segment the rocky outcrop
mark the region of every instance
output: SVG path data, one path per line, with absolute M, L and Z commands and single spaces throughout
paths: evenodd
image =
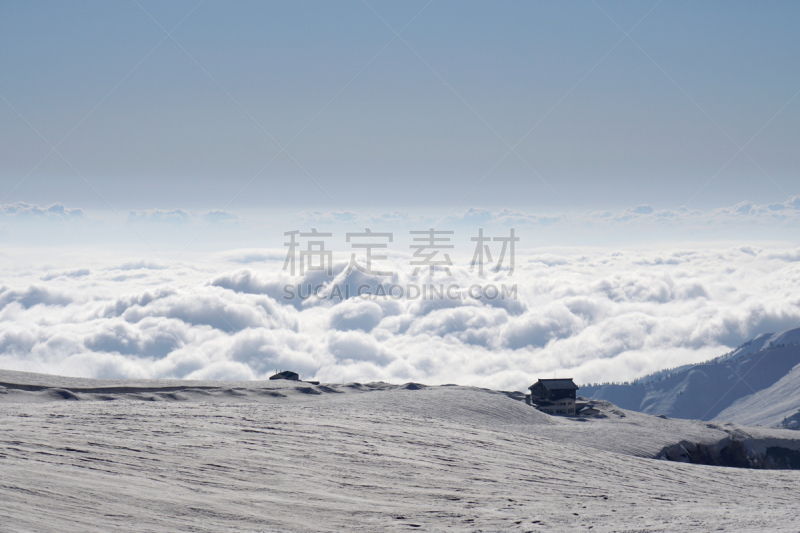
M 683 441 L 677 444 L 666 447 L 658 454 L 657 459 L 696 464 L 730 467 L 758 469 L 800 469 L 800 443 L 792 440 L 770 439 L 741 439 L 730 437 L 713 444 L 706 444 Z

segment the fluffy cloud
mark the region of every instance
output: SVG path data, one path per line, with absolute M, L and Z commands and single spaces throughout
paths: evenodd
M 357 330 L 361 330 L 365 332 L 369 332 L 377 326 L 383 317 L 383 312 L 381 306 L 374 302 L 368 301 L 360 301 L 356 299 L 350 299 L 335 307 L 331 314 L 331 328 L 342 331 Z
M 267 377 L 276 369 L 296 369 L 303 377 L 329 381 L 372 380 L 459 383 L 518 390 L 539 376 L 569 375 L 583 382 L 629 379 L 654 370 L 715 357 L 759 333 L 792 328 L 800 323 L 800 249 L 739 246 L 716 249 L 701 248 L 648 251 L 619 251 L 596 249 L 559 249 L 517 255 L 517 269 L 512 277 L 495 274 L 480 278 L 467 269 L 454 267 L 451 277 L 376 276 L 336 265 L 331 275 L 319 270 L 294 278 L 281 271 L 282 256 L 267 249 L 212 255 L 168 270 L 144 260 L 111 256 L 55 269 L 45 264 L 37 268 L 34 261 L 19 261 L 26 267 L 4 269 L 0 298 L 0 368 L 101 377 L 152 377 L 254 379 Z M 516 297 L 490 299 L 468 290 L 472 285 L 517 284 Z M 305 288 L 287 299 L 286 285 L 317 287 L 319 296 L 309 296 Z M 241 268 L 245 256 L 260 258 L 263 268 Z M 429 291 L 439 284 L 456 287 L 449 296 Z M 410 285 L 427 286 L 426 299 L 407 291 Z M 367 285 L 372 298 L 355 297 L 358 287 Z
M 27 309 L 37 305 L 56 306 L 65 306 L 73 301 L 68 297 L 41 286 L 29 286 L 24 289 L 10 289 L 4 286 L 0 288 L 0 310 L 12 303 L 16 303 Z

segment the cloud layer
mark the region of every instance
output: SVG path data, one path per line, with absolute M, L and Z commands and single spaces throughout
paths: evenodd
M 591 211 L 583 213 L 533 213 L 508 208 L 495 211 L 471 206 L 462 212 L 449 215 L 443 221 L 435 217 L 413 216 L 407 213 L 395 212 L 376 216 L 350 212 L 304 212 L 299 214 L 299 219 L 309 224 L 330 224 L 356 222 L 361 225 L 372 225 L 385 223 L 400 224 L 467 224 L 473 226 L 498 224 L 508 226 L 571 227 L 620 227 L 643 224 L 656 226 L 668 224 L 676 226 L 733 227 L 739 224 L 800 224 L 800 196 L 793 196 L 782 202 L 762 204 L 746 201 L 730 206 L 702 211 L 685 207 L 674 209 L 659 209 L 647 204 L 639 205 L 616 211 Z
M 377 232 L 392 232 L 395 238 L 389 250 L 409 250 L 410 231 L 431 228 L 454 230 L 456 239 L 467 245 L 480 227 L 495 236 L 508 233 L 513 227 L 521 239 L 520 246 L 604 246 L 634 243 L 712 241 L 749 239 L 755 242 L 794 239 L 800 226 L 800 197 L 795 196 L 778 203 L 761 204 L 745 201 L 734 205 L 703 211 L 682 207 L 675 209 L 660 209 L 650 205 L 639 205 L 614 211 L 568 212 L 532 212 L 510 209 L 492 210 L 476 207 L 455 210 L 442 219 L 442 213 L 414 213 L 397 211 L 378 214 L 347 211 L 314 211 L 298 213 L 292 210 L 231 212 L 225 211 L 193 211 L 180 208 L 137 211 L 89 211 L 57 204 L 46 207 L 23 203 L 0 205 L 0 240 L 22 246 L 113 246 L 125 248 L 144 242 L 157 248 L 184 249 L 188 243 L 201 243 L 206 251 L 261 246 L 282 250 L 286 239 L 285 232 L 292 230 L 308 231 L 312 228 L 334 233 L 339 246 L 351 246 L 343 239 L 347 232 L 363 232 L 367 227 Z M 240 264 L 262 260 L 263 249 L 253 249 L 249 257 L 240 257 Z
M 381 380 L 398 382 L 459 383 L 510 389 L 522 389 L 538 376 L 568 375 L 584 382 L 628 379 L 657 369 L 715 357 L 758 333 L 791 328 L 800 325 L 800 249 L 740 247 L 713 250 L 681 249 L 655 252 L 563 249 L 517 256 L 517 271 L 509 278 L 497 273 L 480 279 L 467 269 L 453 268 L 453 276 L 414 280 L 401 273 L 375 277 L 337 264 L 331 277 L 320 271 L 294 278 L 281 271 L 282 261 L 271 251 L 246 250 L 164 268 L 152 261 L 95 257 L 91 263 L 6 270 L 0 292 L 0 368 L 92 377 L 250 379 L 267 377 L 276 369 L 294 369 L 304 377 L 336 382 Z M 357 287 L 367 285 L 371 293 L 408 284 L 455 286 L 461 298 L 411 298 L 386 290 L 386 297 L 355 298 Z M 471 297 L 466 291 L 472 284 L 517 285 L 517 299 Z M 301 298 L 304 290 L 287 299 L 286 284 L 316 287 L 320 297 Z M 334 296 L 335 288 L 351 295 L 350 299 Z M 242 263 L 240 255 L 263 261 Z

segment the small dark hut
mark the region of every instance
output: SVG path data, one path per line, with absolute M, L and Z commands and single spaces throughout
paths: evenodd
M 283 379 L 288 380 L 299 381 L 300 379 L 298 373 L 290 371 L 284 371 L 277 373 L 268 379 L 273 380 Z

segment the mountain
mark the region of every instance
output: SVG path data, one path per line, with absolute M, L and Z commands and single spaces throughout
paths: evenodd
M 796 429 L 800 420 L 800 364 L 771 386 L 748 396 L 740 398 L 716 416 L 714 420 L 725 420 L 750 425 L 780 426 L 782 425 Z
M 627 409 L 655 415 L 663 415 L 673 418 L 730 421 L 752 425 L 777 426 L 800 410 L 800 328 L 775 334 L 769 333 L 760 335 L 731 352 L 706 362 L 657 372 L 629 383 L 615 384 L 582 385 L 579 394 L 588 398 L 605 400 Z

